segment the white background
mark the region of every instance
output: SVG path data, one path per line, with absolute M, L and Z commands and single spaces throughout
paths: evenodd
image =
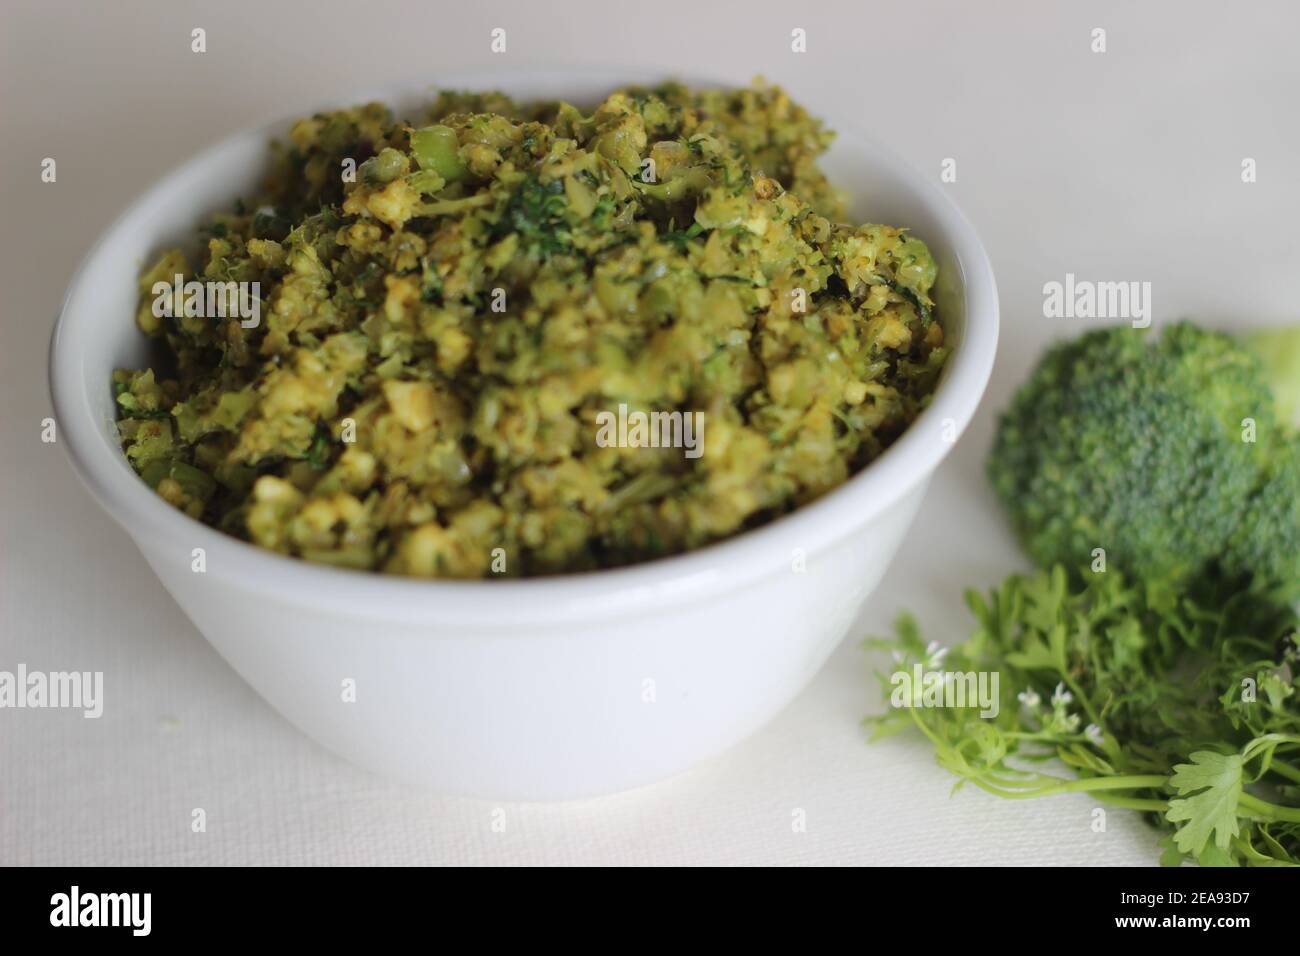
M 962 588 L 992 584 L 1021 563 L 981 474 L 995 414 L 1045 343 L 1081 323 L 1042 318 L 1042 285 L 1071 271 L 1083 279 L 1152 281 L 1156 323 L 1186 316 L 1233 328 L 1289 320 L 1300 295 L 1299 15 L 1285 3 L 855 3 L 389 2 L 61 3 L 6 2 L 0 17 L 0 243 L 0 544 L 0 669 L 104 670 L 106 711 L 97 722 L 68 711 L 0 710 L 0 863 L 713 863 L 1154 863 L 1154 838 L 1137 818 L 1114 810 L 1106 833 L 1093 833 L 1087 796 L 1015 803 L 964 790 L 949 797 L 950 780 L 914 738 L 868 746 L 858 722 L 878 697 L 857 637 L 884 631 L 899 608 L 913 607 L 931 636 L 950 643 L 967 633 Z M 664 784 L 603 800 L 559 805 L 504 805 L 506 832 L 491 829 L 495 805 L 399 788 L 341 763 L 295 732 L 230 671 L 174 605 L 122 532 L 83 493 L 58 447 L 39 442 L 40 420 L 50 413 L 44 370 L 47 337 L 66 282 L 94 239 L 135 195 L 188 155 L 238 129 L 378 88 L 435 81 L 442 70 L 583 64 L 645 66 L 742 82 L 761 72 L 837 126 L 861 125 L 937 178 L 944 157 L 957 159 L 958 181 L 947 187 L 981 232 L 993 260 L 1003 302 L 1003 344 L 984 407 L 935 480 L 915 532 L 852 634 L 812 686 L 767 729 L 719 759 Z M 489 30 L 508 30 L 508 53 L 489 54 Z M 190 29 L 207 29 L 208 53 L 190 53 Z M 57 158 L 58 183 L 40 183 L 41 159 Z M 808 30 L 808 53 L 789 52 L 792 28 Z M 1241 183 L 1242 158 L 1258 160 L 1258 183 Z M 1107 53 L 1090 52 L 1092 28 L 1107 29 Z M 193 807 L 207 810 L 208 832 L 190 833 Z M 807 832 L 791 832 L 794 810 L 806 811 Z

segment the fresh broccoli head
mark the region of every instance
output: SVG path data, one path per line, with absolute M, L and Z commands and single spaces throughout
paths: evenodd
M 1263 480 L 1247 502 L 1241 521 L 1229 542 L 1224 563 L 1228 568 L 1251 569 L 1265 580 L 1282 582 L 1290 593 L 1300 593 L 1300 438 L 1292 437 L 1269 461 L 1264 470 Z
M 1010 512 L 1015 530 L 1036 563 L 1081 568 L 1093 563 L 1096 549 L 1104 549 L 1108 563 L 1144 580 L 1184 583 L 1215 576 L 1250 577 L 1300 594 L 1300 442 L 1275 395 L 1269 373 L 1283 376 L 1288 387 L 1300 372 L 1276 363 L 1267 370 L 1257 354 L 1234 337 L 1180 322 L 1155 338 L 1124 326 L 1093 331 L 1051 349 L 1001 419 L 988 467 L 991 481 Z

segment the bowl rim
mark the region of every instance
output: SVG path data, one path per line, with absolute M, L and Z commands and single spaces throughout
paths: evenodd
M 62 444 L 82 484 L 138 545 L 174 542 L 177 561 L 190 562 L 191 548 L 204 548 L 207 573 L 235 583 L 244 591 L 284 600 L 295 596 L 331 613 L 367 618 L 483 621 L 486 596 L 494 599 L 486 611 L 503 623 L 560 623 L 597 614 L 620 615 L 670 600 L 679 605 L 742 586 L 789 564 L 795 548 L 809 556 L 860 529 L 929 477 L 972 420 L 991 374 L 998 340 L 999 312 L 996 284 L 989 258 L 972 225 L 944 190 L 854 123 L 832 118 L 838 139 L 866 149 L 910 188 L 939 224 L 960 274 L 965 325 L 928 406 L 878 458 L 820 497 L 766 523 L 690 551 L 619 567 L 524 578 L 446 579 L 409 577 L 323 565 L 262 548 L 195 520 L 162 500 L 141 481 L 119 450 L 108 443 L 85 411 L 91 393 L 77 357 L 76 333 L 87 317 L 69 311 L 92 265 L 152 198 L 221 151 L 253 135 L 268 139 L 289 122 L 284 118 L 232 133 L 204 147 L 135 196 L 86 253 L 68 285 L 49 343 L 49 387 Z M 664 70 L 610 69 L 457 71 L 439 76 L 434 83 L 407 84 L 371 97 L 397 103 L 437 89 L 514 88 L 535 83 L 609 83 L 609 87 L 677 80 L 695 86 L 734 88 L 741 85 L 724 79 L 681 76 Z M 947 421 L 951 441 L 935 433 Z M 295 111 L 294 118 L 331 107 Z

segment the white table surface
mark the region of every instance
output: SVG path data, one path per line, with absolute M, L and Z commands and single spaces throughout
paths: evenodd
M 1146 864 L 1156 860 L 1153 835 L 1133 816 L 1113 811 L 1107 833 L 1093 833 L 1087 796 L 1014 803 L 967 790 L 950 797 L 950 781 L 915 738 L 868 746 L 858 721 L 877 699 L 857 637 L 884 631 L 899 608 L 913 607 L 932 636 L 950 642 L 967 632 L 961 589 L 995 582 L 1021 563 L 981 474 L 995 414 L 1046 342 L 1084 323 L 1042 318 L 1042 285 L 1071 271 L 1087 279 L 1152 281 L 1156 323 L 1187 315 L 1226 326 L 1287 321 L 1300 297 L 1300 127 L 1294 120 L 1300 65 L 1293 48 L 1300 21 L 1294 4 L 1142 3 L 656 3 L 278 3 L 6 2 L 0 14 L 0 243 L 4 308 L 0 331 L 0 668 L 104 670 L 106 709 L 99 721 L 61 710 L 0 710 L 0 863 L 133 864 L 726 864 Z M 40 420 L 50 413 L 44 370 L 48 332 L 67 280 L 90 244 L 132 197 L 189 154 L 237 129 L 378 87 L 436 79 L 439 70 L 556 66 L 579 63 L 644 65 L 742 80 L 761 72 L 838 125 L 863 123 L 936 178 L 945 156 L 957 159 L 958 181 L 948 187 L 981 232 L 998 273 L 1004 332 L 995 376 L 977 419 L 937 476 L 914 534 L 846 642 L 808 690 L 765 730 L 719 759 L 668 782 L 611 798 L 560 805 L 504 805 L 505 832 L 491 827 L 498 805 L 399 788 L 346 765 L 296 733 L 218 658 L 161 587 L 125 535 L 89 500 L 57 447 L 39 442 Z M 489 30 L 507 28 L 507 54 L 488 53 Z M 207 29 L 208 53 L 190 53 L 190 29 Z M 789 52 L 790 30 L 807 29 L 808 53 Z M 40 183 L 40 161 L 57 158 L 57 183 Z M 207 810 L 207 833 L 190 832 L 191 807 Z M 1258 161 L 1258 183 L 1241 183 L 1242 158 Z M 1107 29 L 1107 53 L 1090 52 L 1092 28 Z M 794 810 L 806 812 L 806 832 L 791 831 Z

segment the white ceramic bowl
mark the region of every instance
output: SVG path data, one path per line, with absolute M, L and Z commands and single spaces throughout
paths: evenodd
M 939 262 L 938 308 L 956 348 L 931 405 L 887 452 L 841 487 L 776 522 L 695 552 L 620 569 L 529 580 L 433 581 L 406 579 L 312 565 L 253 547 L 192 520 L 157 497 L 128 466 L 115 439 L 111 371 L 143 364 L 147 344 L 134 325 L 139 270 L 165 245 L 190 243 L 204 214 L 251 192 L 266 163 L 268 140 L 286 124 L 244 132 L 204 151 L 141 196 L 93 248 L 71 284 L 50 345 L 51 390 L 63 444 L 84 484 L 131 537 L 172 596 L 224 658 L 268 701 L 310 737 L 356 764 L 395 778 L 448 791 L 505 799 L 560 799 L 617 791 L 665 778 L 725 749 L 760 728 L 804 688 L 848 629 L 906 534 L 932 473 L 972 416 L 991 371 L 999 323 L 996 290 L 988 259 L 972 227 L 930 177 L 917 174 L 881 145 L 858 137 L 845 118 L 829 118 L 840 135 L 824 166 L 833 180 L 849 189 L 857 219 L 907 225 L 930 245 Z M 663 79 L 643 72 L 443 76 L 438 86 L 502 89 L 519 97 L 558 97 L 589 104 L 619 85 Z M 421 92 L 374 97 L 402 106 L 428 98 Z M 194 548 L 205 549 L 206 572 L 192 571 Z M 345 702 L 342 687 L 354 680 L 356 702 Z

